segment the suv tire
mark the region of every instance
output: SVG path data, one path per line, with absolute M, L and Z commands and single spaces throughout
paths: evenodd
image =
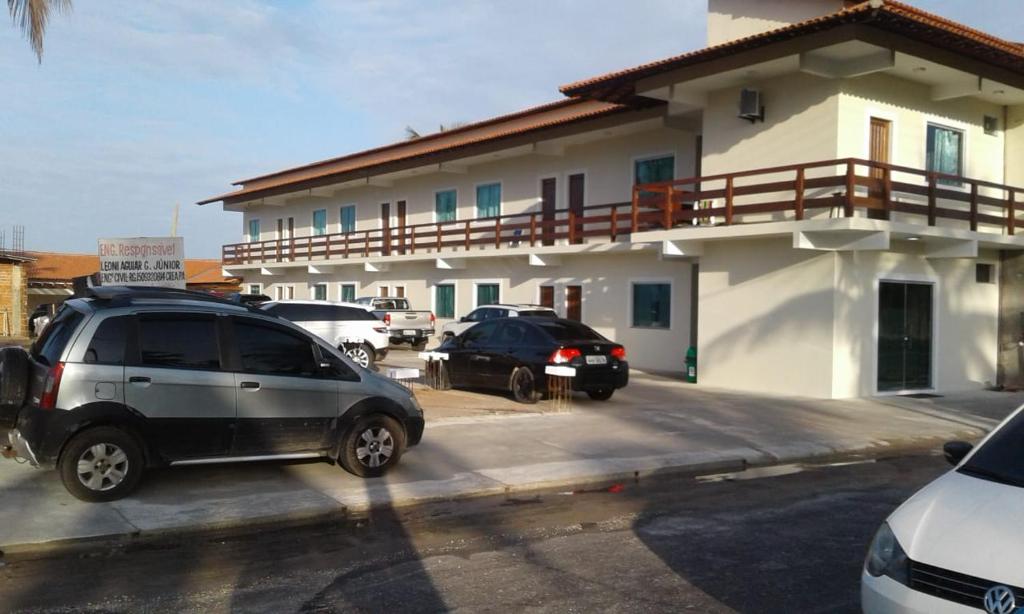
M 526 367 L 519 367 L 513 371 L 510 381 L 510 387 L 514 400 L 520 403 L 529 404 L 535 404 L 539 399 L 541 395 L 537 392 L 535 379 L 531 370 Z
M 366 478 L 379 477 L 398 464 L 406 444 L 405 432 L 401 425 L 391 417 L 381 414 L 371 414 L 359 418 L 342 439 L 338 461 L 346 471 L 360 477 Z
M 128 495 L 137 487 L 144 470 L 144 456 L 135 438 L 121 429 L 113 427 L 96 427 L 84 431 L 74 436 L 66 446 L 60 458 L 58 466 L 62 480 L 67 490 L 78 499 L 90 502 L 112 501 Z
M 345 347 L 342 351 L 359 366 L 372 371 L 375 363 L 375 350 L 368 343 L 362 343 Z

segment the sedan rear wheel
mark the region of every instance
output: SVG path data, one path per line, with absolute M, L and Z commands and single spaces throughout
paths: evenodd
M 514 399 L 518 402 L 526 404 L 534 404 L 539 400 L 540 395 L 537 391 L 534 377 L 532 372 L 529 368 L 523 367 L 519 367 L 513 373 L 510 382 L 511 389 Z
M 586 392 L 591 399 L 601 401 L 607 401 L 613 396 L 614 392 L 614 388 L 602 388 L 604 389 L 593 390 Z

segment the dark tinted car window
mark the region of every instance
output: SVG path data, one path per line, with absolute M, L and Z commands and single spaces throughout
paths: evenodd
M 150 317 L 140 318 L 139 325 L 139 347 L 142 364 L 146 366 L 209 370 L 220 368 L 219 352 L 216 326 L 213 318 L 201 317 Z
M 372 312 L 362 309 L 351 307 L 337 306 L 333 308 L 333 320 L 342 321 L 378 320 L 378 319 Z
M 1024 413 L 1020 413 L 992 436 L 960 469 L 962 473 L 1017 486 L 1024 487 Z
M 36 360 L 51 367 L 56 364 L 72 336 L 84 318 L 83 314 L 66 305 L 60 310 L 51 323 L 47 326 L 31 348 L 31 353 Z
M 527 345 L 532 346 L 539 345 L 545 342 L 544 336 L 532 326 L 524 322 L 520 322 L 513 319 L 504 323 L 495 336 L 495 344 L 514 347 Z
M 586 325 L 576 322 L 555 320 L 549 321 L 540 320 L 535 322 L 543 331 L 558 341 L 582 340 L 585 341 L 605 341 L 604 337 L 594 331 Z
M 124 365 L 124 356 L 128 327 L 132 321 L 131 316 L 118 316 L 105 319 L 95 331 L 84 356 L 84 362 L 91 364 Z
M 500 323 L 495 321 L 479 323 L 463 333 L 461 337 L 463 345 L 477 347 L 487 344 L 490 338 L 493 334 Z
M 331 305 L 299 304 L 277 304 L 265 309 L 268 313 L 296 322 L 335 321 L 368 320 L 374 320 L 378 319 L 371 312 L 357 308 Z
M 289 376 L 314 376 L 317 372 L 317 365 L 311 342 L 291 333 L 256 322 L 235 319 L 235 339 L 241 359 L 243 370 L 247 372 Z
M 537 310 L 533 311 L 525 310 L 521 310 L 517 312 L 519 317 L 541 317 L 554 318 L 558 316 L 554 311 L 548 310 Z
M 478 309 L 471 312 L 465 317 L 466 321 L 473 322 L 479 321 L 483 319 L 483 315 L 486 310 Z

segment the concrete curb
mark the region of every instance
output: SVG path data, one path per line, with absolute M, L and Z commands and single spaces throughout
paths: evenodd
M 832 461 L 863 460 L 936 452 L 948 436 L 890 442 L 870 442 L 848 447 L 801 443 L 760 449 L 738 448 L 721 451 L 692 452 L 646 457 L 568 461 L 480 471 L 455 476 L 452 480 L 373 485 L 362 497 L 342 492 L 319 492 L 332 503 L 319 509 L 304 509 L 260 517 L 237 517 L 188 525 L 142 529 L 122 533 L 42 542 L 18 543 L 0 546 L 4 558 L 8 560 L 28 560 L 103 548 L 123 548 L 176 539 L 206 539 L 251 535 L 260 531 L 285 529 L 361 519 L 378 509 L 406 509 L 430 503 L 472 500 L 490 496 L 517 495 L 560 488 L 577 490 L 596 485 L 665 477 L 740 472 L 750 468 L 804 463 L 825 464 Z M 982 432 L 972 429 L 956 434 L 967 439 L 981 437 Z

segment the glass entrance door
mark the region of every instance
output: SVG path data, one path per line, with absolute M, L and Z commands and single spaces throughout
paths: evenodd
M 878 366 L 877 379 L 879 392 L 928 389 L 933 387 L 931 377 L 932 355 L 932 284 L 882 281 L 879 288 L 878 355 Z

